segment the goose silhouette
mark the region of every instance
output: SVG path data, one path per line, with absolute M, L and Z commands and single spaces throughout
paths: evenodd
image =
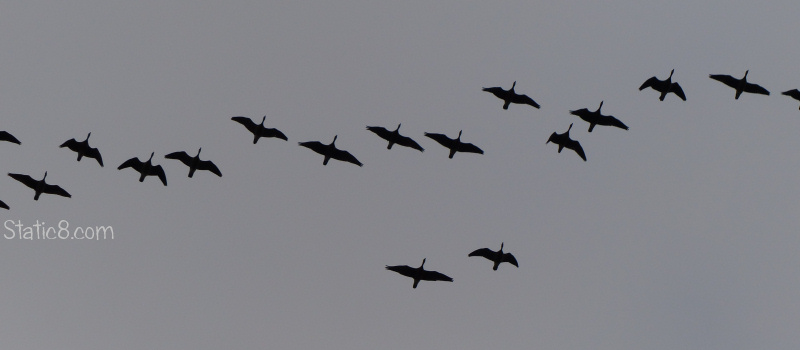
M 735 99 L 739 99 L 740 95 L 744 92 L 752 93 L 757 94 L 770 95 L 769 91 L 757 84 L 747 82 L 747 76 L 750 70 L 747 70 L 743 78 L 739 79 L 734 78 L 729 75 L 709 75 L 710 78 L 719 81 L 732 88 L 736 91 L 735 95 Z
M 666 80 L 660 80 L 654 76 L 645 81 L 639 88 L 640 91 L 644 89 L 649 87 L 661 93 L 659 99 L 660 101 L 664 101 L 665 98 L 668 93 L 672 92 L 684 101 L 686 101 L 685 95 L 682 89 L 678 83 L 670 81 L 674 72 L 674 68 Z
M 385 127 L 371 126 L 367 126 L 366 129 L 376 134 L 380 137 L 388 141 L 387 149 L 391 149 L 394 144 L 411 148 L 418 150 L 422 153 L 424 150 L 419 144 L 409 137 L 404 136 L 399 134 L 399 129 L 402 124 L 398 124 L 397 128 L 393 131 L 388 131 Z
M 164 186 L 167 186 L 167 180 L 163 168 L 159 165 L 153 165 L 152 160 L 154 153 L 154 151 L 146 162 L 141 162 L 138 158 L 134 157 L 129 159 L 121 164 L 117 169 L 120 170 L 127 168 L 132 168 L 140 173 L 139 182 L 143 182 L 146 176 L 156 176 L 160 179 Z
M 797 89 L 793 89 L 781 93 L 783 95 L 789 96 L 796 100 L 800 100 L 800 91 Z
M 41 194 L 45 193 L 48 194 L 52 194 L 70 198 L 72 196 L 58 185 L 47 184 L 45 181 L 47 174 L 45 171 L 43 178 L 40 180 L 35 180 L 28 175 L 11 173 L 7 174 L 11 177 L 27 186 L 35 191 L 34 200 L 38 200 Z
M 355 164 L 359 166 L 364 166 L 361 162 L 356 159 L 353 155 L 346 151 L 336 148 L 335 143 L 338 136 L 337 134 L 331 143 L 326 145 L 318 141 L 298 142 L 300 146 L 306 147 L 324 156 L 323 165 L 327 165 L 328 161 L 332 158 L 338 160 Z
M 573 124 L 571 124 L 566 132 L 562 134 L 558 134 L 555 132 L 553 132 L 546 143 L 546 144 L 552 142 L 559 146 L 558 153 L 561 153 L 562 149 L 566 148 L 570 149 L 574 151 L 585 161 L 587 160 L 584 151 L 581 146 L 579 142 L 574 140 L 569 137 L 569 132 Z
M 62 148 L 66 147 L 71 150 L 78 154 L 77 161 L 80 161 L 84 156 L 96 159 L 99 164 L 103 167 L 103 163 L 101 155 L 97 148 L 93 148 L 89 146 L 88 142 L 91 132 L 89 132 L 85 140 L 80 142 L 76 141 L 74 138 L 66 141 L 58 147 Z
M 423 259 L 422 264 L 417 268 L 413 268 L 406 265 L 388 266 L 384 267 L 388 270 L 393 271 L 413 279 L 413 288 L 416 288 L 418 284 L 421 280 L 430 281 L 444 281 L 453 282 L 452 278 L 436 271 L 425 270 L 423 267 L 426 259 Z
M 466 152 L 482 154 L 485 153 L 481 149 L 474 145 L 470 143 L 465 143 L 460 140 L 462 133 L 461 129 L 456 139 L 452 139 L 443 134 L 433 133 L 425 133 L 424 135 L 436 141 L 443 146 L 450 150 L 449 154 L 449 158 L 452 159 L 456 152 Z
M 585 121 L 589 122 L 590 126 L 587 132 L 592 132 L 595 125 L 614 126 L 625 130 L 629 130 L 627 126 L 615 117 L 610 115 L 606 116 L 601 114 L 601 109 L 603 104 L 602 100 L 597 110 L 593 112 L 588 110 L 587 108 L 583 108 L 578 110 L 570 111 L 571 114 L 578 116 Z
M 180 161 L 189 167 L 188 177 L 191 178 L 196 170 L 206 170 L 211 172 L 215 174 L 220 177 L 222 176 L 221 172 L 213 162 L 204 160 L 200 160 L 199 155 L 202 149 L 203 148 L 199 148 L 196 156 L 192 157 L 185 152 L 181 151 L 172 153 L 165 155 L 165 158 L 170 159 L 175 159 Z
M 278 138 L 283 140 L 288 141 L 288 139 L 280 130 L 272 128 L 266 128 L 264 124 L 266 117 L 265 115 L 260 124 L 256 124 L 249 118 L 241 116 L 236 116 L 231 118 L 233 120 L 245 126 L 254 136 L 253 140 L 253 144 L 256 144 L 259 138 L 263 137 Z
M 0 141 L 5 141 L 14 143 L 18 145 L 22 143 L 15 137 L 11 134 L 6 131 L 0 131 Z
M 502 262 L 506 262 L 511 264 L 519 268 L 517 261 L 514 256 L 510 253 L 503 253 L 503 244 L 501 241 L 501 247 L 499 251 L 494 251 L 488 248 L 481 248 L 474 251 L 467 255 L 470 257 L 475 256 L 480 256 L 485 258 L 493 262 L 493 270 L 497 270 L 499 266 Z
M 509 90 L 505 90 L 500 87 L 495 87 L 483 88 L 482 91 L 489 92 L 493 94 L 498 98 L 504 101 L 503 109 L 506 111 L 511 103 L 518 104 L 524 104 L 532 106 L 538 109 L 540 108 L 540 105 L 531 98 L 526 95 L 522 94 L 517 94 L 514 89 L 515 89 L 516 81 L 514 82 Z

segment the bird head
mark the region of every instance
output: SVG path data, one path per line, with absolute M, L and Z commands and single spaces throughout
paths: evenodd
M 198 150 L 197 156 L 198 154 L 198 157 L 202 149 L 201 146 Z
M 501 246 L 500 251 L 502 252 L 504 246 L 504 242 L 501 242 Z
M 335 136 L 333 140 L 330 145 L 333 146 L 335 144 L 336 138 L 337 140 L 338 135 L 335 135 Z
M 464 130 L 460 130 L 457 138 L 456 139 L 456 140 L 460 140 L 460 138 L 462 134 L 462 131 Z
M 670 75 L 668 79 L 671 78 L 674 72 L 674 69 L 672 69 Z
M 749 70 L 746 70 L 746 72 L 743 78 L 743 80 L 746 80 L 746 78 L 749 72 Z
M 602 100 L 597 110 L 597 112 L 600 112 L 601 107 L 602 108 L 604 100 L 603 102 Z
M 516 82 L 517 81 L 514 81 L 511 88 L 510 87 L 509 91 L 514 91 L 515 86 Z
M 47 174 L 47 170 L 44 174 L 42 181 L 46 178 Z
M 148 160 L 149 163 L 152 159 L 154 155 L 154 152 L 151 152 L 151 155 L 149 159 Z
M 263 125 L 265 121 L 266 117 L 266 114 L 262 119 L 261 125 Z
M 396 128 L 395 132 L 398 132 L 401 125 L 401 124 L 402 123 L 398 124 L 397 128 Z
M 91 134 L 91 132 L 89 132 L 87 136 L 86 140 L 88 140 Z
M 422 269 L 426 260 L 426 258 L 424 258 L 419 268 L 420 269 Z

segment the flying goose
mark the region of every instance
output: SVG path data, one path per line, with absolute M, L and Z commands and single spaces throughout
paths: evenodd
M 61 196 L 70 198 L 71 196 L 67 191 L 56 185 L 48 184 L 44 181 L 47 175 L 47 172 L 45 172 L 43 178 L 40 180 L 35 180 L 27 175 L 21 174 L 9 173 L 8 175 L 14 179 L 24 184 L 35 191 L 34 200 L 38 200 L 41 194 L 43 193 L 59 195 Z
M 255 145 L 260 137 L 268 137 L 277 138 L 285 140 L 289 140 L 280 130 L 272 128 L 266 128 L 264 124 L 266 116 L 263 117 L 261 124 L 256 124 L 249 118 L 242 116 L 237 116 L 230 118 L 233 120 L 245 126 L 254 136 L 253 141 Z
M 570 149 L 574 151 L 586 162 L 586 157 L 583 149 L 578 141 L 574 140 L 569 137 L 569 132 L 573 124 L 570 124 L 569 128 L 565 133 L 559 134 L 553 132 L 546 143 L 546 144 L 552 142 L 559 146 L 558 153 L 561 153 L 562 149 L 566 148 Z
M 749 71 L 748 69 L 742 79 L 736 79 L 729 75 L 709 75 L 710 78 L 719 81 L 736 90 L 735 99 L 738 99 L 743 92 L 753 93 L 757 94 L 770 95 L 769 91 L 759 85 L 747 82 L 746 78 Z
M 97 148 L 93 148 L 89 146 L 88 142 L 91 132 L 89 132 L 85 140 L 80 142 L 76 141 L 74 138 L 66 141 L 58 147 L 62 148 L 66 147 L 78 154 L 77 161 L 80 161 L 84 156 L 96 159 L 99 164 L 103 167 L 103 163 L 101 155 Z
M 416 288 L 420 280 L 431 281 L 444 281 L 453 282 L 453 279 L 443 274 L 436 271 L 428 271 L 423 268 L 426 259 L 423 259 L 422 264 L 417 268 L 413 268 L 406 265 L 388 266 L 388 264 L 385 268 L 411 278 L 414 280 L 413 284 L 413 288 Z
M 460 138 L 463 130 L 460 130 L 457 139 L 452 139 L 443 134 L 433 133 L 424 133 L 424 135 L 436 141 L 443 146 L 450 149 L 449 158 L 452 159 L 456 152 L 468 152 L 481 154 L 485 153 L 481 149 L 474 145 L 470 143 L 465 143 L 460 140 Z
M 359 166 L 364 166 L 361 162 L 356 159 L 353 155 L 346 151 L 336 148 L 335 143 L 338 135 L 336 135 L 331 143 L 327 145 L 323 144 L 318 141 L 299 142 L 300 146 L 306 147 L 324 156 L 323 165 L 327 165 L 328 161 L 332 158 L 338 160 L 355 164 Z
M 391 149 L 394 144 L 396 144 L 407 147 L 419 150 L 421 152 L 425 151 L 419 144 L 409 137 L 404 136 L 399 134 L 399 129 L 402 124 L 398 124 L 398 128 L 393 131 L 388 131 L 385 127 L 371 126 L 367 126 L 366 129 L 376 134 L 380 137 L 388 141 L 387 149 Z
M 506 262 L 511 264 L 519 268 L 517 261 L 514 256 L 510 253 L 503 253 L 503 244 L 501 241 L 501 247 L 499 251 L 494 251 L 487 248 L 481 248 L 474 251 L 467 255 L 470 257 L 475 256 L 480 256 L 486 258 L 494 263 L 493 270 L 497 270 L 499 266 L 502 262 Z
M 679 97 L 684 101 L 686 101 L 685 95 L 682 89 L 678 83 L 670 81 L 674 72 L 674 68 L 666 80 L 660 80 L 654 76 L 645 81 L 639 88 L 640 91 L 648 87 L 649 87 L 661 93 L 659 100 L 663 101 L 668 93 L 672 92 Z
M 570 111 L 571 114 L 578 116 L 585 121 L 589 122 L 590 126 L 587 132 L 592 132 L 593 128 L 597 125 L 614 126 L 625 130 L 629 130 L 627 126 L 615 117 L 610 115 L 606 116 L 601 114 L 601 109 L 603 104 L 602 100 L 597 110 L 593 112 L 589 111 L 586 107 L 578 110 Z
M 196 156 L 192 157 L 185 152 L 181 151 L 172 153 L 165 155 L 165 158 L 170 159 L 175 159 L 180 161 L 189 167 L 188 177 L 191 178 L 196 170 L 206 170 L 211 172 L 215 174 L 220 177 L 222 176 L 221 172 L 213 162 L 205 160 L 200 160 L 199 155 L 202 148 L 200 148 Z
M 129 167 L 139 172 L 140 174 L 139 182 L 143 182 L 146 176 L 156 176 L 160 179 L 164 186 L 167 186 L 167 180 L 163 168 L 159 165 L 153 165 L 152 160 L 154 153 L 154 151 L 146 162 L 142 162 L 136 157 L 130 159 L 121 164 L 118 168 L 118 171 Z
M 509 90 L 505 90 L 500 87 L 495 87 L 483 88 L 482 90 L 493 94 L 500 99 L 504 101 L 503 109 L 506 111 L 511 103 L 520 104 L 526 104 L 534 107 L 538 109 L 541 106 L 532 99 L 526 95 L 522 94 L 517 94 L 514 90 L 516 82 L 515 80 L 511 87 Z

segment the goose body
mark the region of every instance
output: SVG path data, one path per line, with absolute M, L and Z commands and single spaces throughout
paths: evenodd
M 99 164 L 103 167 L 103 163 L 101 155 L 97 148 L 93 148 L 89 146 L 88 142 L 91 132 L 90 132 L 84 141 L 78 142 L 74 138 L 66 141 L 58 147 L 62 148 L 65 147 L 77 153 L 77 161 L 79 161 L 85 156 L 91 158 L 96 159 Z
M 152 160 L 154 153 L 154 151 L 146 162 L 142 162 L 136 157 L 130 159 L 121 164 L 117 169 L 120 170 L 127 168 L 132 168 L 140 173 L 139 182 L 143 182 L 146 176 L 156 176 L 160 179 L 164 186 L 167 186 L 167 180 L 163 168 L 159 165 L 153 165 Z
M 517 261 L 514 256 L 510 253 L 503 253 L 503 244 L 501 241 L 501 248 L 497 251 L 490 250 L 489 248 L 481 248 L 474 251 L 467 255 L 470 257 L 475 256 L 480 256 L 485 258 L 493 262 L 493 270 L 497 270 L 501 263 L 506 262 L 511 264 L 519 268 Z
M 800 90 L 796 89 L 791 89 L 793 90 L 789 90 L 782 93 L 784 95 L 789 96 L 796 100 L 800 100 Z
M 353 155 L 346 151 L 336 148 L 335 143 L 338 136 L 337 134 L 331 143 L 327 145 L 323 144 L 319 141 L 299 142 L 300 146 L 306 147 L 324 156 L 323 165 L 326 165 L 331 158 L 334 159 L 355 164 L 359 166 L 364 166 L 361 162 L 356 159 Z
M 172 153 L 165 155 L 165 158 L 170 159 L 175 159 L 180 161 L 184 164 L 189 167 L 188 177 L 191 178 L 196 170 L 206 170 L 211 172 L 215 174 L 220 177 L 222 176 L 221 172 L 213 162 L 205 160 L 200 160 L 199 155 L 202 148 L 200 148 L 196 156 L 192 157 L 185 152 L 181 151 Z
M 272 128 L 266 128 L 264 124 L 266 117 L 265 115 L 260 124 L 256 124 L 249 118 L 242 116 L 237 116 L 230 118 L 233 120 L 241 124 L 247 128 L 254 136 L 253 140 L 253 144 L 256 144 L 260 137 L 265 137 L 278 138 L 283 140 L 288 141 L 288 139 L 280 130 Z
M 626 130 L 630 129 L 626 125 L 619 120 L 613 116 L 609 115 L 601 115 L 601 109 L 603 104 L 603 100 L 596 111 L 589 111 L 586 107 L 578 110 L 570 111 L 571 114 L 578 116 L 582 119 L 591 124 L 587 132 L 591 132 L 596 125 L 613 126 Z
M 387 149 L 391 149 L 394 144 L 396 144 L 418 150 L 422 153 L 424 150 L 419 144 L 409 137 L 404 136 L 399 134 L 399 129 L 402 124 L 398 124 L 398 128 L 393 131 L 388 131 L 385 127 L 371 126 L 367 126 L 366 128 L 380 137 L 388 141 Z
M 14 143 L 18 145 L 22 143 L 15 137 L 11 134 L 6 131 L 0 131 L 0 141 L 5 141 Z
M 546 144 L 552 142 L 559 146 L 558 153 L 561 153 L 562 149 L 566 148 L 570 149 L 574 151 L 585 161 L 587 160 L 583 149 L 578 141 L 574 140 L 569 137 L 569 132 L 573 124 L 571 124 L 566 132 L 562 134 L 558 134 L 555 132 L 553 132 L 546 143 Z
M 406 265 L 388 266 L 384 267 L 388 270 L 393 271 L 413 279 L 413 288 L 416 288 L 420 280 L 431 281 L 444 281 L 453 282 L 452 278 L 436 271 L 430 271 L 423 268 L 425 262 L 424 258 L 422 263 L 417 269 Z
M 729 75 L 709 75 L 710 78 L 719 81 L 732 88 L 736 91 L 735 95 L 735 99 L 738 99 L 743 92 L 758 94 L 769 95 L 769 91 L 757 84 L 747 82 L 747 74 L 750 72 L 747 70 L 743 78 L 739 79 L 734 78 Z
M 524 104 L 532 106 L 538 109 L 540 108 L 540 105 L 531 98 L 526 95 L 522 94 L 518 94 L 514 91 L 516 82 L 515 80 L 511 87 L 509 90 L 505 90 L 500 87 L 495 87 L 483 88 L 482 91 L 490 92 L 498 98 L 504 101 L 503 109 L 506 111 L 511 103 L 520 104 Z
M 47 184 L 45 181 L 48 172 L 46 172 L 41 180 L 35 180 L 27 175 L 21 174 L 9 173 L 8 175 L 18 181 L 24 184 L 35 191 L 34 200 L 38 200 L 42 193 L 52 194 L 70 198 L 72 196 L 66 191 L 57 185 Z
M 461 135 L 463 131 L 459 131 L 458 137 L 456 139 L 452 139 L 443 134 L 433 133 L 425 133 L 424 135 L 436 141 L 443 146 L 450 150 L 449 154 L 449 158 L 452 159 L 456 152 L 466 152 L 482 154 L 485 153 L 481 149 L 474 145 L 470 143 L 465 143 L 460 140 Z
M 678 83 L 670 81 L 674 72 L 674 68 L 666 80 L 660 80 L 654 76 L 645 81 L 639 88 L 640 91 L 644 89 L 649 87 L 661 93 L 660 94 L 659 100 L 663 101 L 668 93 L 672 92 L 684 101 L 686 101 L 685 95 L 682 89 Z

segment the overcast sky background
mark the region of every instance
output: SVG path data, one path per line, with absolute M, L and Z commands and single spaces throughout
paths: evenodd
M 73 198 L 45 195 L 33 202 L 33 191 L 9 177 L 0 178 L 0 199 L 12 206 L 0 218 L 30 225 L 113 226 L 114 240 L 0 240 L 0 340 L 9 349 L 441 349 L 527 348 L 561 350 L 788 349 L 800 347 L 800 215 L 799 103 L 779 93 L 800 86 L 797 1 L 725 2 L 560 1 L 549 4 L 528 1 L 276 2 L 151 1 L 7 2 L 0 3 L 0 129 L 13 133 L 23 144 L 0 143 L 3 172 L 24 173 L 64 187 Z M 320 156 L 296 142 L 333 140 L 365 164 L 361 167 L 333 160 L 325 167 Z M 453 276 L 455 282 L 423 282 L 414 290 L 411 279 L 384 269 L 385 264 L 418 266 L 425 257 L 425 267 Z M 179 150 L 194 155 L 198 148 L 222 170 L 223 178 L 201 171 L 189 180 L 187 166 L 162 156 Z M 152 153 L 165 170 L 170 186 L 115 167 L 133 156 L 144 160 Z M 734 101 L 734 90 L 707 77 L 710 73 L 740 77 L 749 69 L 748 79 L 772 91 L 770 96 L 746 94 Z M 618 116 L 631 130 L 600 126 L 588 133 L 588 124 L 568 112 L 585 107 L 593 111 L 602 100 L 604 113 Z M 689 101 L 636 89 L 650 76 L 666 78 L 672 68 Z M 486 151 L 447 158 L 447 150 L 422 134 L 430 132 L 458 135 Z M 386 142 L 364 128 L 368 125 L 396 128 L 425 147 L 425 153 L 397 146 L 387 151 Z M 262 139 L 255 146 L 247 129 L 229 119 L 240 114 L 282 130 L 290 140 Z M 513 104 L 509 109 L 481 87 L 509 87 L 516 80 L 516 90 L 540 102 L 542 109 Z M 489 261 L 466 255 L 481 246 L 497 250 L 502 241 L 521 267 L 504 264 L 494 272 Z M 106 167 L 57 146 L 69 138 L 84 139 L 89 131 Z M 570 135 L 582 144 L 589 161 L 545 141 L 552 132 L 563 132 L 574 122 Z

